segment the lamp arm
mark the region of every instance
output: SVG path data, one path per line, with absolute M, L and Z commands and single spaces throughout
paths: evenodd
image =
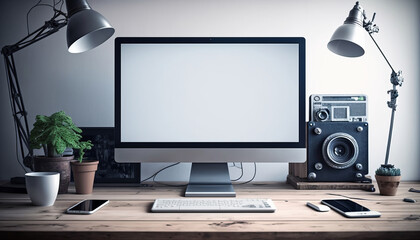
M 396 105 L 398 94 L 397 86 L 401 86 L 404 79 L 402 76 L 402 72 L 400 71 L 396 72 L 373 37 L 372 33 L 377 31 L 369 31 L 369 29 L 373 29 L 366 26 L 365 25 L 365 29 L 368 31 L 369 35 L 384 58 L 391 69 L 392 71 L 390 80 L 393 86 L 394 87 L 386 92 L 391 95 L 390 96 L 390 101 L 387 102 L 389 108 L 391 108 L 391 117 L 389 130 L 387 146 L 385 158 L 385 164 L 381 166 L 389 168 L 394 166 L 390 164 L 388 164 L 389 160 L 389 156 L 391 144 L 394 122 L 395 113 L 397 104 Z M 373 21 L 372 19 L 367 25 L 371 25 Z M 376 25 L 374 25 L 376 29 L 377 30 Z
M 379 46 L 376 41 L 373 37 L 371 32 L 368 31 L 369 35 L 373 41 L 380 52 L 386 61 L 390 68 L 391 68 L 392 72 L 395 72 L 394 68 L 392 66 L 389 61 L 386 57 L 382 50 Z
M 391 112 L 391 117 L 389 130 L 387 146 L 385 158 L 385 163 L 383 166 L 388 168 L 393 167 L 392 165 L 388 164 L 392 137 L 394 121 L 395 114 L 396 108 L 396 101 L 398 96 L 398 92 L 396 89 L 396 85 L 393 85 L 393 89 L 388 91 L 388 93 L 392 92 L 391 95 L 391 101 L 388 102 L 388 106 L 392 109 Z M 393 107 L 390 106 L 390 102 L 393 102 Z M 396 94 L 396 95 L 393 99 L 393 95 Z
M 32 163 L 33 151 L 30 146 L 29 140 L 30 134 L 27 117 L 27 113 L 25 107 L 22 94 L 19 83 L 13 53 L 14 53 L 35 43 L 53 34 L 62 28 L 67 25 L 67 16 L 62 12 L 56 9 L 54 15 L 50 20 L 45 22 L 45 24 L 16 43 L 12 45 L 4 46 L 1 51 L 4 57 L 5 70 L 7 79 L 10 103 L 13 117 L 15 125 L 15 129 L 20 148 L 20 152 L 24 165 L 32 170 Z M 29 152 L 25 155 L 25 151 Z M 59 17 L 65 17 L 60 19 Z
M 22 39 L 16 43 L 12 45 L 8 45 L 3 47 L 1 52 L 4 56 L 8 56 L 14 53 L 43 39 L 53 34 L 61 29 L 67 25 L 68 19 L 66 15 L 62 12 L 58 10 L 55 10 L 55 14 L 50 20 L 46 21 L 44 25 L 39 28 L 26 36 Z M 59 17 L 65 17 L 60 19 Z

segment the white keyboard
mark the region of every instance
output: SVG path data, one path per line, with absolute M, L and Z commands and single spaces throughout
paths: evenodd
M 271 199 L 251 199 L 229 198 L 178 198 L 176 199 L 156 199 L 151 210 L 153 212 L 274 212 L 276 208 Z

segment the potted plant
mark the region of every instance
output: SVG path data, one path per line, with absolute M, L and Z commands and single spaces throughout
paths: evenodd
M 67 193 L 70 180 L 70 161 L 75 158 L 73 155 L 67 156 L 63 156 L 64 151 L 69 148 L 78 149 L 89 149 L 92 144 L 89 142 L 82 142 L 80 133 L 83 131 L 74 124 L 71 118 L 63 111 L 52 114 L 51 116 L 37 115 L 36 120 L 30 133 L 30 147 L 33 149 L 38 149 L 43 148 L 45 156 L 34 156 L 33 166 L 35 172 L 60 172 L 60 180 L 59 193 Z
M 382 164 L 381 167 L 376 170 L 375 175 L 375 176 L 379 189 L 381 195 L 390 196 L 395 196 L 400 182 L 401 176 L 401 172 L 399 168 L 395 168 L 394 165 L 388 164 Z
M 82 143 L 79 149 L 79 157 L 77 161 L 71 161 L 71 166 L 73 174 L 76 191 L 76 193 L 81 194 L 88 194 L 92 193 L 94 180 L 99 161 L 95 160 L 83 160 L 84 152 L 86 150 L 90 150 L 92 146 L 91 142 L 89 141 L 87 142 L 82 142 Z

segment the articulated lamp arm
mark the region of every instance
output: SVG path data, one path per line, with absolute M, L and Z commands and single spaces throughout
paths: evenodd
M 388 163 L 392 136 L 394 122 L 394 118 L 397 104 L 396 105 L 398 94 L 397 86 L 402 86 L 404 79 L 402 75 L 402 71 L 395 72 L 394 68 L 392 66 L 381 49 L 371 34 L 376 33 L 380 30 L 373 22 L 376 14 L 375 12 L 371 21 L 366 21 L 365 11 L 363 9 L 363 15 L 364 19 L 363 22 L 363 26 L 375 44 L 391 69 L 392 71 L 390 79 L 391 84 L 394 85 L 392 89 L 387 91 L 388 94 L 390 94 L 390 101 L 387 101 L 388 107 L 392 109 L 388 139 L 385 159 L 385 163 L 382 167 L 387 167 L 389 168 L 394 166 Z
M 12 54 L 35 43 L 55 33 L 67 25 L 67 16 L 62 12 L 56 9 L 54 15 L 50 20 L 45 22 L 45 24 L 16 43 L 12 45 L 8 45 L 3 47 L 1 52 L 4 57 L 5 68 L 8 85 L 9 95 L 13 118 L 14 119 L 15 127 L 20 148 L 20 152 L 24 165 L 32 170 L 32 162 L 33 152 L 29 143 L 29 129 L 26 111 L 20 87 L 15 62 Z
M 89 5 L 86 0 L 67 0 L 66 3 L 68 14 L 66 14 L 59 9 L 55 8 L 56 4 L 52 5 L 47 5 L 53 8 L 54 16 L 41 27 L 14 44 L 3 47 L 1 51 L 5 61 L 6 75 L 8 82 L 9 95 L 18 141 L 20 145 L 20 151 L 25 166 L 32 169 L 32 159 L 33 153 L 29 141 L 29 135 L 30 135 L 27 118 L 27 113 L 23 101 L 22 95 L 19 84 L 13 53 L 33 44 L 53 34 L 67 25 L 67 43 L 69 52 L 74 53 L 79 53 L 87 51 L 100 45 L 112 36 L 115 30 L 105 18 L 99 13 L 93 10 Z M 33 8 L 39 5 L 39 1 Z M 29 154 L 25 154 L 25 148 Z

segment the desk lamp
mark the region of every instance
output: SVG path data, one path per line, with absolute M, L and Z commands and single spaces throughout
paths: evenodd
M 390 101 L 387 102 L 388 106 L 392 110 L 390 124 L 388 139 L 385 162 L 381 167 L 390 168 L 394 166 L 388 163 L 394 121 L 394 117 L 396 109 L 396 103 L 398 95 L 397 86 L 401 86 L 403 81 L 402 72 L 400 71 L 396 72 L 371 34 L 379 32 L 379 28 L 373 23 L 376 13 L 374 13 L 371 21 L 368 21 L 365 12 L 358 2 L 357 2 L 350 12 L 343 25 L 340 26 L 333 34 L 327 46 L 329 50 L 339 55 L 347 57 L 358 57 L 364 54 L 365 31 L 367 31 L 369 35 L 385 59 L 392 71 L 390 80 L 393 86 L 393 88 L 387 92 L 390 94 Z
M 91 9 L 86 0 L 66 0 L 67 14 L 56 8 L 56 2 L 54 5 L 40 4 L 41 0 L 34 7 L 42 5 L 51 7 L 54 12 L 53 16 L 50 20 L 46 21 L 44 25 L 30 34 L 28 30 L 28 35 L 13 45 L 4 46 L 1 51 L 4 57 L 9 94 L 11 105 L 18 141 L 20 145 L 20 152 L 25 166 L 31 168 L 33 152 L 29 145 L 29 131 L 27 117 L 27 113 L 24 104 L 23 99 L 18 80 L 18 77 L 13 55 L 16 52 L 33 44 L 38 41 L 51 35 L 67 25 L 67 39 L 68 51 L 72 53 L 78 53 L 86 51 L 96 47 L 104 42 L 113 35 L 115 30 L 101 14 Z M 25 148 L 28 153 L 25 156 Z M 62 0 L 61 5 L 62 6 L 64 0 Z

